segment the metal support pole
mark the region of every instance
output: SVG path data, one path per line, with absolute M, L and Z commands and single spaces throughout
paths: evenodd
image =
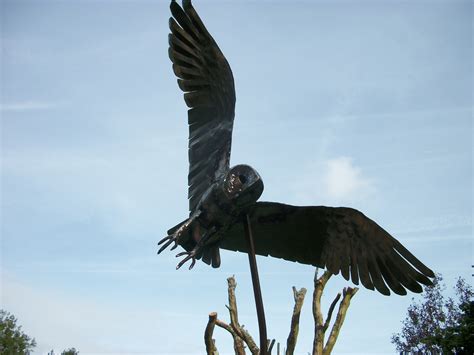
M 249 250 L 248 254 L 251 273 L 253 287 L 256 307 L 259 327 L 260 343 L 260 355 L 267 355 L 267 334 L 265 316 L 263 302 L 260 285 L 254 245 L 251 226 L 250 219 L 249 215 L 245 215 L 244 221 L 244 225 L 246 237 L 248 244 Z

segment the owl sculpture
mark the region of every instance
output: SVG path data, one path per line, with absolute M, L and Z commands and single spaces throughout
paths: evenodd
M 167 236 L 159 242 L 159 254 L 172 244 L 171 251 L 180 245 L 185 251 L 176 255 L 182 258 L 177 268 L 190 261 L 190 270 L 198 259 L 216 268 L 221 264 L 220 249 L 248 252 L 242 220 L 248 214 L 252 228 L 256 254 L 274 257 L 327 269 L 333 274 L 341 273 L 344 278 L 372 290 L 376 290 L 385 295 L 390 295 L 390 290 L 404 296 L 408 290 L 418 293 L 422 291 L 422 285 L 431 285 L 434 273 L 385 230 L 362 213 L 352 208 L 316 206 L 299 207 L 273 202 L 258 202 L 265 186 L 258 172 L 250 166 L 242 164 L 230 168 L 230 158 L 235 102 L 235 91 L 232 71 L 225 57 L 199 17 L 190 0 L 182 0 L 182 7 L 172 0 L 170 7 L 172 16 L 169 21 L 169 54 L 179 87 L 184 93 L 184 101 L 188 107 L 189 141 L 189 173 L 188 178 L 189 218 L 169 230 Z

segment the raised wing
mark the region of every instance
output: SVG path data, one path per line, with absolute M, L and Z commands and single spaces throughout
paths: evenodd
M 169 36 L 169 56 L 173 64 L 173 70 L 178 78 L 178 85 L 184 92 L 184 99 L 189 109 L 188 113 L 189 135 L 189 157 L 188 194 L 190 211 L 194 210 L 203 194 L 212 183 L 222 178 L 229 169 L 230 154 L 235 102 L 235 93 L 233 77 L 230 66 L 214 40 L 205 27 L 189 0 L 183 0 L 183 9 L 173 0 L 170 5 L 172 16 L 169 22 L 171 32 Z
M 341 273 L 347 281 L 350 277 L 357 286 L 360 282 L 368 289 L 376 289 L 385 296 L 390 294 L 389 288 L 395 293 L 403 295 L 407 293 L 405 288 L 418 293 L 422 292 L 421 284 L 428 285 L 432 284 L 428 277 L 434 277 L 433 271 L 424 265 L 399 242 L 373 221 L 357 210 L 341 207 L 337 208 L 320 206 L 308 207 L 300 207 L 268 202 L 258 202 L 250 213 L 256 253 L 265 256 L 269 255 L 275 257 L 328 269 L 333 274 Z M 226 235 L 220 245 L 221 248 L 237 251 L 248 252 L 247 244 L 245 240 L 242 223 L 236 223 Z

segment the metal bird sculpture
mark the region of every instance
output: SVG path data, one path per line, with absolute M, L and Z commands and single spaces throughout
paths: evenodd
M 270 256 L 328 269 L 333 274 L 341 273 L 344 278 L 372 290 L 376 290 L 385 295 L 390 295 L 390 290 L 404 296 L 407 289 L 417 293 L 422 292 L 421 284 L 430 286 L 434 273 L 393 237 L 376 223 L 357 210 L 351 208 L 318 206 L 300 207 L 271 202 L 257 202 L 264 188 L 260 175 L 249 165 L 237 165 L 231 168 L 229 164 L 235 104 L 235 93 L 232 71 L 225 57 L 199 17 L 190 0 L 182 0 L 182 8 L 173 0 L 170 6 L 172 16 L 169 21 L 169 54 L 179 87 L 184 93 L 184 99 L 188 107 L 189 141 L 189 159 L 188 192 L 190 217 L 168 231 L 168 235 L 158 243 L 161 247 L 158 254 L 172 244 L 171 251 L 179 245 L 186 250 L 175 256 L 184 258 L 177 264 L 177 269 L 191 259 L 190 270 L 198 259 L 217 268 L 221 264 L 219 248 L 235 251 L 248 252 L 242 221 L 243 216 L 248 215 L 253 229 L 256 254 Z

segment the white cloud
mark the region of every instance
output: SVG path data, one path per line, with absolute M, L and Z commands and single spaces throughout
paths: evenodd
M 365 200 L 375 192 L 375 184 L 374 180 L 366 176 L 360 167 L 356 166 L 350 157 L 341 156 L 336 158 L 326 160 L 322 162 L 312 164 L 304 169 L 299 179 L 295 180 L 291 188 L 291 195 L 297 204 L 326 204 L 330 205 L 347 204 L 352 205 Z
M 53 102 L 31 101 L 23 101 L 25 102 L 8 103 L 4 103 L 0 104 L 0 112 L 20 112 L 27 111 L 44 110 L 53 109 L 59 107 L 64 103 L 57 102 Z
M 372 184 L 370 180 L 362 175 L 361 169 L 355 166 L 350 158 L 346 157 L 338 157 L 340 158 L 331 159 L 326 162 L 327 169 L 323 178 L 324 186 L 328 197 L 338 199 L 350 197 L 366 192 L 370 189 Z

